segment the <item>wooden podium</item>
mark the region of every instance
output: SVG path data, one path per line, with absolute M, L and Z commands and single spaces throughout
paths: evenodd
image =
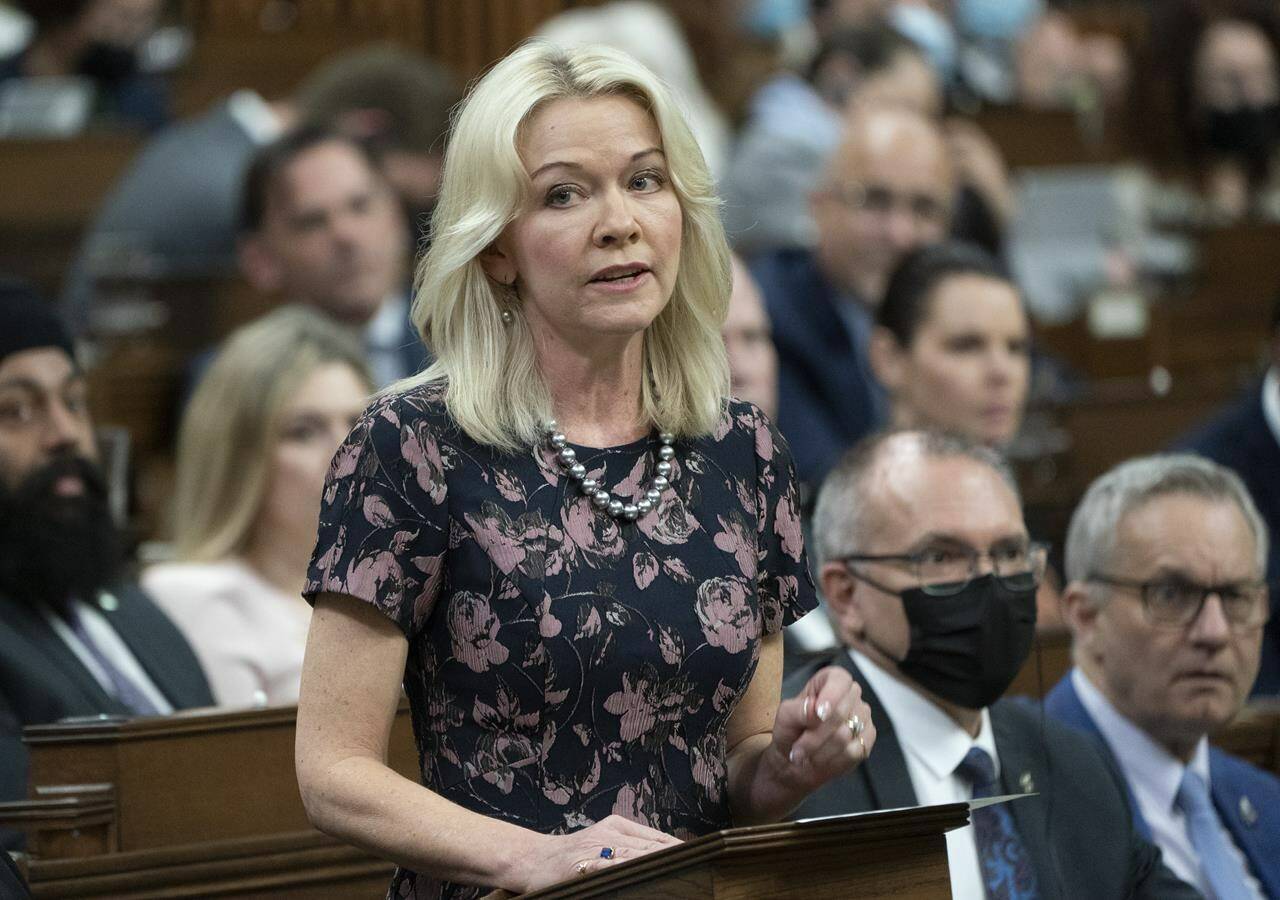
M 571 898 L 669 898 L 673 900 L 829 900 L 891 898 L 914 900 L 951 897 L 945 833 L 969 823 L 969 804 L 957 803 L 725 830 L 604 870 L 584 879 L 521 895 L 519 900 L 567 900 Z
M 376 898 L 384 896 L 393 866 L 311 829 L 299 797 L 293 763 L 294 707 L 237 712 L 194 711 L 158 718 L 101 718 L 28 728 L 24 734 L 31 751 L 29 801 L 0 804 L 0 824 L 25 829 L 28 841 L 25 872 L 35 898 Z M 968 823 L 967 803 L 724 830 L 580 879 L 526 895 L 531 900 L 574 897 L 663 898 L 944 898 L 950 896 L 945 833 Z M 389 763 L 400 773 L 417 780 L 418 763 L 406 707 L 402 705 L 392 737 Z

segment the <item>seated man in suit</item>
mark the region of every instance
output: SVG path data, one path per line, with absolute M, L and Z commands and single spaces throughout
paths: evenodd
M 1028 538 L 1012 473 L 994 450 L 930 432 L 899 432 L 871 437 L 841 459 L 822 487 L 815 516 L 820 581 L 844 648 L 832 662 L 850 670 L 875 716 L 877 739 L 874 751 L 858 770 L 819 789 L 795 814 L 802 817 L 914 806 L 1006 794 L 1038 794 L 972 812 L 972 825 L 947 835 L 953 895 L 958 898 L 1163 898 L 1199 896 L 1161 865 L 1159 850 L 1138 835 L 1120 778 L 1096 745 L 1045 718 L 1026 702 L 1000 699 L 1029 653 L 1034 633 L 1037 585 L 1045 569 L 1045 549 Z M 807 668 L 787 681 L 788 695 L 802 689 Z
M 1180 442 L 1179 448 L 1195 452 L 1235 471 L 1243 481 L 1267 526 L 1270 546 L 1267 567 L 1267 581 L 1273 585 L 1280 583 L 1280 300 L 1278 296 L 1272 315 L 1271 332 L 1271 365 L 1258 385 L 1212 421 Z M 1259 673 L 1253 687 L 1254 695 L 1280 695 L 1280 597 L 1279 591 L 1271 599 L 1272 615 L 1264 631 Z
M 74 361 L 70 336 L 45 303 L 23 284 L 0 283 L 0 707 L 13 713 L 0 718 L 0 762 L 6 788 L 25 787 L 26 755 L 19 738 L 21 726 L 97 714 L 158 715 L 182 708 L 213 705 L 213 698 L 195 655 L 173 624 L 133 585 L 121 582 L 121 540 L 111 519 L 86 394 L 86 379 Z M 0 834 L 0 843 L 11 843 L 14 836 Z
M 1280 779 L 1208 745 L 1207 736 L 1226 725 L 1239 712 L 1257 672 L 1263 625 L 1269 612 L 1263 575 L 1268 546 L 1265 527 L 1241 480 L 1228 469 L 1191 454 L 1170 454 L 1127 461 L 1093 482 L 1072 517 L 1065 549 L 1064 617 L 1072 631 L 1075 668 L 1045 699 L 1047 713 L 1099 739 L 1099 743 L 1118 763 L 1133 797 L 1139 828 L 1162 848 L 1167 865 L 1181 878 L 1216 898 L 1280 897 Z
M 868 350 L 875 312 L 893 269 L 907 252 L 947 236 L 955 187 L 950 153 L 938 125 L 918 113 L 894 107 L 872 107 L 857 114 L 835 151 L 810 201 L 817 229 L 815 249 L 782 250 L 754 259 L 751 267 L 765 297 L 779 358 L 779 427 L 791 445 L 800 479 L 815 488 L 844 450 L 884 422 L 888 404 L 869 367 Z
M 141 256 L 152 269 L 178 277 L 223 277 L 235 269 L 241 182 L 254 153 L 297 123 L 317 123 L 338 128 L 377 148 L 383 166 L 414 226 L 414 245 L 421 244 L 435 199 L 450 108 L 462 97 L 453 75 L 420 54 L 386 44 L 362 45 L 333 55 L 306 78 L 292 97 L 270 101 L 246 87 L 215 104 L 206 112 L 168 127 L 140 150 L 103 201 L 86 233 L 63 288 L 62 309 L 72 330 L 81 334 L 96 324 L 91 321 L 105 299 L 96 285 L 97 278 L 118 275 L 123 260 L 126 277 Z
M 426 361 L 425 348 L 409 320 L 409 246 L 406 223 L 390 185 L 374 156 L 360 142 L 340 132 L 306 125 L 261 150 L 250 165 L 243 188 L 240 252 L 240 269 L 255 289 L 319 309 L 334 319 L 362 332 L 371 371 L 380 387 L 419 371 Z

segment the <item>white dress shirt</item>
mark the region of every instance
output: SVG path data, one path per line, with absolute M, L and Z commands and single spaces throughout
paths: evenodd
M 973 798 L 972 784 L 954 773 L 972 747 L 976 746 L 989 753 L 999 778 L 1000 761 L 988 710 L 982 709 L 979 734 L 975 739 L 942 710 L 911 687 L 889 674 L 860 652 L 849 650 L 850 655 L 883 705 L 883 709 L 872 709 L 872 715 L 888 717 L 903 749 L 908 773 L 919 805 L 967 802 Z M 985 900 L 985 889 L 972 825 L 950 831 L 946 835 L 952 895 L 957 900 Z
M 1280 369 L 1272 365 L 1264 378 L 1262 389 L 1262 404 L 1264 417 L 1276 442 L 1280 445 Z
M 228 112 L 255 145 L 264 146 L 275 141 L 283 134 L 284 124 L 263 98 L 257 92 L 247 89 L 241 89 L 232 94 L 227 103 Z
M 1199 860 L 1187 831 L 1185 814 L 1174 804 L 1187 767 L 1118 711 L 1078 667 L 1071 672 L 1072 683 L 1084 707 L 1099 729 L 1118 762 L 1167 866 L 1179 878 L 1194 885 L 1209 899 L 1214 896 L 1201 872 Z M 1219 822 L 1222 836 L 1240 862 L 1248 891 L 1260 900 L 1264 897 L 1259 883 L 1250 872 L 1247 860 L 1228 829 Z M 1189 766 L 1211 790 L 1207 738 L 1201 737 Z
M 173 707 L 99 609 L 112 609 L 118 601 L 108 592 L 99 595 L 98 605 L 90 605 L 77 599 L 72 601 L 76 613 L 91 641 L 116 669 L 133 683 L 147 697 L 160 715 L 173 712 Z M 92 653 L 63 619 L 45 609 L 46 619 L 54 630 L 110 696 L 117 696 L 114 684 Z
M 368 323 L 364 332 L 366 354 L 371 372 L 379 389 L 415 373 L 405 370 L 403 347 L 407 332 L 405 324 L 409 316 L 409 301 L 406 295 L 394 295 L 386 299 Z

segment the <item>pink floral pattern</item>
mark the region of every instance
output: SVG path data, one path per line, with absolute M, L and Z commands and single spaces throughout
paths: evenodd
M 725 728 L 754 672 L 760 640 L 812 608 L 814 597 L 801 542 L 795 479 L 786 444 L 755 407 L 733 401 L 712 435 L 678 443 L 675 474 L 659 508 L 631 525 L 620 524 L 577 496 L 543 447 L 515 455 L 499 454 L 466 438 L 448 416 L 439 385 L 382 398 L 366 413 L 334 459 L 326 486 L 316 551 L 308 574 L 307 595 L 335 591 L 371 604 L 396 623 L 410 644 L 403 682 L 411 703 L 425 786 L 468 808 L 546 832 L 572 831 L 615 813 L 686 838 L 729 824 Z M 657 436 L 620 447 L 577 450 L 589 473 L 622 495 L 636 497 L 652 476 Z M 391 896 L 456 898 L 480 896 L 486 889 L 441 882 L 399 869 Z

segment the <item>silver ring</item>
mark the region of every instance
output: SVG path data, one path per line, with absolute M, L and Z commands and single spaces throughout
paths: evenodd
M 862 759 L 865 761 L 868 757 L 868 752 L 864 740 L 860 734 L 856 735 L 861 751 Z
M 853 736 L 857 737 L 861 735 L 865 729 L 865 725 L 857 714 L 851 714 L 845 723 L 850 730 Z

